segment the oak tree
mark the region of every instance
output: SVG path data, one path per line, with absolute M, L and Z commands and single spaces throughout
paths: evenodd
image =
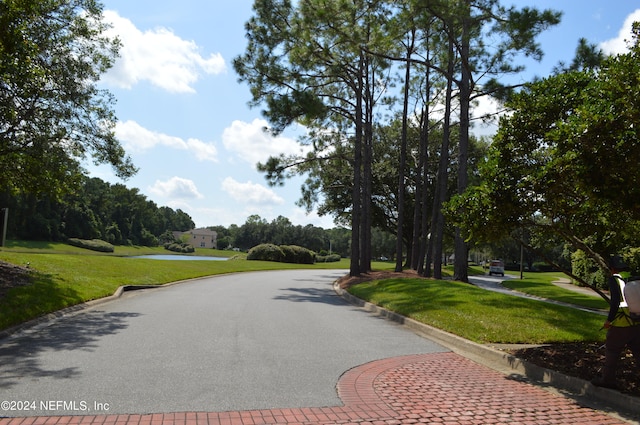
M 112 107 L 114 99 L 109 92 L 98 87 L 100 75 L 112 66 L 118 52 L 119 42 L 105 36 L 106 23 L 102 20 L 102 5 L 94 0 L 49 0 L 41 1 L 3 0 L 0 4 L 0 170 L 0 191 L 62 193 L 80 179 L 82 161 L 90 156 L 94 162 L 111 164 L 118 175 L 127 178 L 137 171 L 114 135 L 115 117 Z

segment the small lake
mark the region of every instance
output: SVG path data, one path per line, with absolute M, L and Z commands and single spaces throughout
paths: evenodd
M 182 260 L 213 261 L 225 261 L 229 259 L 225 257 L 200 256 L 178 255 L 173 255 L 169 254 L 165 255 L 161 254 L 159 255 L 150 255 L 132 256 L 128 258 L 144 259 L 165 260 Z

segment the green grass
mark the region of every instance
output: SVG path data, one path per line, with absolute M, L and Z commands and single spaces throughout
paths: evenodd
M 353 286 L 349 291 L 358 297 L 421 322 L 452 333 L 479 343 L 541 343 L 603 340 L 605 334 L 599 330 L 603 322 L 603 316 L 575 309 L 484 290 L 468 284 L 458 282 L 421 279 L 386 279 L 386 280 L 367 282 Z
M 607 302 L 594 291 L 592 296 L 564 289 L 553 284 L 554 282 L 565 276 L 558 273 L 530 273 L 525 275 L 523 279 L 511 279 L 502 282 L 503 286 L 508 288 L 539 297 L 550 299 L 594 309 L 607 310 L 609 307 Z
M 0 248 L 1 252 L 17 252 L 37 254 L 38 253 L 50 253 L 67 254 L 90 255 L 125 256 L 152 255 L 158 255 L 162 254 L 166 255 L 177 254 L 160 247 L 124 246 L 115 246 L 114 253 L 104 253 L 73 246 L 60 242 L 22 241 L 15 241 L 11 240 L 7 242 L 5 247 Z M 233 251 L 197 248 L 195 252 L 188 255 L 225 257 L 233 257 L 240 253 Z

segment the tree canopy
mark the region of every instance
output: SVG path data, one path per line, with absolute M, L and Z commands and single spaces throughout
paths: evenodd
M 397 269 L 402 269 L 403 238 L 409 234 L 407 257 L 413 267 L 429 262 L 426 245 L 429 234 L 443 235 L 445 222 L 439 219 L 429 228 L 429 217 L 439 215 L 442 202 L 447 196 L 448 174 L 438 172 L 439 183 L 429 180 L 429 156 L 429 151 L 440 145 L 441 170 L 457 169 L 457 191 L 464 191 L 469 181 L 470 108 L 474 100 L 483 95 L 495 95 L 507 91 L 498 82 L 502 75 L 521 71 L 522 67 L 513 61 L 519 55 L 541 58 L 542 53 L 535 39 L 540 32 L 559 22 L 560 13 L 554 11 L 502 6 L 498 0 L 373 1 L 311 0 L 255 0 L 254 15 L 246 25 L 248 43 L 245 53 L 233 61 L 240 80 L 249 84 L 253 96 L 250 105 L 263 107 L 273 131 L 278 132 L 295 122 L 303 124 L 308 131 L 305 141 L 315 149 L 304 158 L 273 158 L 261 167 L 271 183 L 280 183 L 283 176 L 313 170 L 302 200 L 307 205 L 323 197 L 333 199 L 323 204 L 323 210 L 341 219 L 348 217 L 352 231 L 351 275 L 370 270 L 371 227 L 376 216 L 376 195 L 395 200 L 395 206 L 388 210 L 390 221 L 397 224 Z M 377 158 L 376 142 L 382 138 L 376 134 L 396 120 L 400 122 L 401 134 L 393 143 L 397 144 L 396 159 Z M 397 183 L 384 194 L 375 193 L 375 171 L 379 161 L 389 161 Z M 429 115 L 447 103 L 441 139 L 437 140 L 429 131 L 433 121 Z M 463 241 L 456 244 L 456 277 L 466 280 L 467 250 Z M 414 209 L 405 210 L 405 200 L 414 200 Z M 437 248 L 430 247 L 437 262 L 441 256 Z M 449 145 L 452 133 L 458 135 L 457 143 Z M 448 156 L 454 145 L 457 149 L 456 155 Z M 407 137 L 416 137 L 412 144 Z
M 112 109 L 113 99 L 110 93 L 97 87 L 99 76 L 112 66 L 118 52 L 119 42 L 105 36 L 106 25 L 102 19 L 102 6 L 97 0 L 55 0 L 37 1 L 3 0 L 0 4 L 0 169 L 0 191 L 11 191 L 60 193 L 77 183 L 81 171 L 81 161 L 90 157 L 97 163 L 111 164 L 119 177 L 127 178 L 137 171 L 113 133 L 116 119 Z
M 636 23 L 633 33 L 633 42 L 628 53 L 606 58 L 599 67 L 561 73 L 530 85 L 507 104 L 512 112 L 501 119 L 499 130 L 491 146 L 488 158 L 481 168 L 482 184 L 470 188 L 463 195 L 453 199 L 449 206 L 449 217 L 466 229 L 467 235 L 476 240 L 493 240 L 510 233 L 518 234 L 525 228 L 535 235 L 541 249 L 546 241 L 562 240 L 575 250 L 582 250 L 604 269 L 608 257 L 625 247 L 638 245 L 637 231 L 640 227 L 640 130 L 640 28 Z

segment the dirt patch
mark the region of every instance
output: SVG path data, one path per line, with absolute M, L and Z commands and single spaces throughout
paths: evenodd
M 400 272 L 382 271 L 374 271 L 362 274 L 358 276 L 352 276 L 346 275 L 338 280 L 338 284 L 342 289 L 346 289 L 356 284 L 372 280 L 378 280 L 396 278 L 414 278 L 429 279 L 418 275 L 416 271 L 411 270 Z
M 511 354 L 530 363 L 574 377 L 589 381 L 600 375 L 600 371 L 604 363 L 605 350 L 603 342 L 591 342 L 589 343 L 560 343 L 541 346 L 506 350 Z M 618 368 L 618 385 L 621 392 L 640 398 L 640 359 L 635 360 L 629 350 L 621 358 Z M 395 272 L 382 271 L 366 273 L 356 277 L 346 276 L 337 281 L 341 288 L 345 289 L 351 286 L 365 281 L 395 278 L 422 278 L 413 271 Z
M 21 286 L 27 285 L 30 283 L 31 273 L 31 269 L 0 261 L 0 298 L 2 298 L 11 288 Z

